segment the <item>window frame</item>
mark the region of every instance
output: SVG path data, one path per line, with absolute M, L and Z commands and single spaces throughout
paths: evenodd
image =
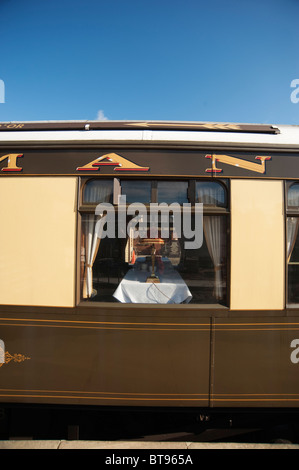
M 96 307 L 121 310 L 130 308 L 149 309 L 174 309 L 172 308 L 200 310 L 215 308 L 227 311 L 230 307 L 230 272 L 231 236 L 230 179 L 226 178 L 200 177 L 185 177 L 145 176 L 141 179 L 152 181 L 152 188 L 151 193 L 152 199 L 150 203 L 157 202 L 157 181 L 188 181 L 188 196 L 192 212 L 194 211 L 194 207 L 196 195 L 196 183 L 201 181 L 218 183 L 223 187 L 226 193 L 226 207 L 203 205 L 203 214 L 207 216 L 212 215 L 221 215 L 226 217 L 226 304 L 215 303 L 203 304 L 198 303 L 184 304 L 158 304 L 136 303 L 120 303 L 85 300 L 82 297 L 81 280 L 81 247 L 82 225 L 82 216 L 85 214 L 92 214 L 99 203 L 83 203 L 83 194 L 85 186 L 89 180 L 114 180 L 114 185 L 113 189 L 116 193 L 113 196 L 113 206 L 117 206 L 117 197 L 120 193 L 118 188 L 119 184 L 122 180 L 141 180 L 140 176 L 125 175 L 116 178 L 112 175 L 80 176 L 78 184 L 77 223 L 77 262 L 76 285 L 76 306 L 89 308 Z M 148 210 L 150 204 L 144 204 Z
M 291 302 L 289 299 L 289 266 L 298 263 L 292 263 L 288 262 L 287 247 L 287 235 L 288 237 L 287 219 L 290 217 L 295 217 L 299 219 L 299 203 L 297 208 L 288 206 L 288 193 L 292 186 L 297 184 L 299 188 L 299 180 L 289 180 L 285 182 L 284 188 L 285 210 L 285 304 L 286 308 L 294 309 L 299 307 L 299 302 Z

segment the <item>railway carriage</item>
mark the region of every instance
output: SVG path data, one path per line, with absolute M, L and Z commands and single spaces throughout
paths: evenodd
M 299 126 L 283 126 L 193 122 L 93 122 L 68 122 L 0 123 L 0 221 L 0 403 L 5 404 L 79 405 L 213 409 L 243 408 L 258 409 L 297 408 L 299 399 Z

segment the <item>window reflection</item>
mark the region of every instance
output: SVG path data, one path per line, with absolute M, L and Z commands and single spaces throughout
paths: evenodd
M 225 188 L 219 183 L 215 182 L 196 182 L 196 202 L 201 203 L 205 205 L 220 207 L 227 207 L 227 201 Z
M 158 203 L 164 202 L 169 204 L 175 202 L 180 203 L 178 204 L 188 203 L 188 181 L 158 181 L 157 186 Z
M 174 228 L 170 226 L 169 237 L 161 237 L 159 232 L 156 239 L 135 238 L 132 231 L 126 239 L 110 238 L 99 238 L 96 231 L 97 221 L 94 215 L 84 215 L 82 223 L 82 248 L 81 252 L 82 288 L 83 298 L 87 300 L 115 302 L 120 298 L 115 294 L 123 280 L 129 279 L 131 283 L 125 286 L 126 302 L 133 302 L 138 298 L 137 294 L 140 282 L 145 283 L 152 271 L 152 247 L 155 246 L 155 273 L 163 280 L 153 289 L 163 291 L 162 283 L 171 281 L 178 286 L 183 282 L 190 293 L 190 303 L 226 303 L 226 216 L 204 216 L 204 234 L 202 247 L 195 249 L 185 249 L 185 242 L 190 240 L 183 236 L 179 238 Z M 171 301 L 171 288 L 165 288 L 170 298 L 168 303 L 176 303 Z M 144 297 L 142 303 L 146 303 L 150 300 Z
M 206 304 L 217 303 L 226 304 L 227 286 L 227 217 L 221 210 L 212 214 L 204 214 L 200 227 L 196 227 L 195 213 L 191 215 L 192 235 L 184 233 L 183 211 L 180 205 L 188 201 L 188 181 L 155 181 L 159 203 L 179 203 L 175 216 L 171 211 L 166 216 L 155 218 L 155 236 L 151 232 L 153 220 L 150 216 L 150 207 L 136 217 L 127 211 L 124 215 L 118 205 L 112 206 L 113 225 L 115 229 L 115 237 L 106 237 L 107 227 L 104 223 L 103 214 L 95 215 L 82 209 L 81 244 L 81 298 L 86 301 L 136 303 L 185 303 Z M 139 202 L 145 204 L 151 202 L 152 180 L 120 180 L 121 194 L 126 196 L 128 204 Z M 196 201 L 222 208 L 227 203 L 225 191 L 221 184 L 210 182 L 196 182 Z M 90 180 L 84 187 L 84 202 L 111 202 L 113 198 L 113 180 Z M 203 242 L 199 248 L 195 243 L 190 249 L 190 236 L 197 237 L 197 230 L 202 230 Z M 121 232 L 119 228 L 120 220 L 125 221 L 125 231 Z M 148 278 L 155 276 L 156 280 L 148 284 Z M 170 229 L 165 233 L 165 224 Z M 139 229 L 143 223 L 142 235 Z M 177 225 L 179 219 L 181 224 Z
M 295 208 L 299 209 L 299 184 L 297 183 L 295 183 L 289 188 L 287 198 L 287 204 L 289 208 Z
M 83 203 L 91 203 L 96 204 L 104 202 L 112 203 L 113 197 L 113 180 L 105 180 L 93 179 L 95 180 L 90 180 L 85 184 L 83 194 Z
M 146 204 L 150 203 L 151 199 L 151 181 L 145 180 L 138 181 L 134 180 L 121 180 L 121 194 L 126 196 L 126 200 L 127 204 L 129 204 L 137 202 L 141 203 Z

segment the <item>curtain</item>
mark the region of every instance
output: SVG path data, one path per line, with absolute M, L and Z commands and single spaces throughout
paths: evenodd
M 203 216 L 203 226 L 206 244 L 214 266 L 215 279 L 214 286 L 214 294 L 217 300 L 221 300 L 223 298 L 222 275 L 221 268 L 222 270 L 223 242 L 223 238 L 225 227 L 225 222 L 223 217 L 219 216 Z M 213 182 L 197 182 L 196 189 L 197 201 L 207 205 L 218 206 L 222 207 L 226 205 L 226 196 L 225 191 L 221 184 Z
M 81 259 L 83 263 L 83 298 L 89 298 L 96 294 L 93 288 L 93 265 L 99 249 L 103 229 L 103 225 L 101 222 L 102 215 L 88 214 L 83 219 Z M 113 180 L 91 180 L 86 185 L 84 189 L 84 202 L 91 203 L 102 203 L 111 201 L 113 193 Z
M 222 240 L 222 236 L 224 233 L 224 221 L 223 217 L 219 216 L 207 216 L 203 218 L 204 234 L 209 253 L 213 262 L 215 275 L 214 294 L 217 300 L 221 300 L 223 296 L 221 265 L 223 250 Z
M 84 244 L 83 248 L 85 256 L 84 257 L 85 266 L 83 278 L 83 298 L 88 298 L 92 297 L 95 293 L 93 287 L 93 265 L 97 255 L 100 244 L 103 227 L 101 223 L 101 216 L 96 216 L 92 214 L 85 216 L 84 222 L 85 226 L 84 235 Z
M 112 200 L 113 188 L 113 180 L 90 180 L 86 185 L 84 189 L 84 199 L 83 197 L 85 203 L 94 203 L 109 202 Z
M 222 207 L 226 206 L 226 196 L 225 191 L 222 185 L 218 183 L 214 182 L 198 182 L 196 185 L 196 198 L 197 202 L 218 207 Z
M 292 254 L 297 237 L 299 224 L 299 218 L 295 217 L 288 217 L 287 220 L 287 260 L 289 263 Z

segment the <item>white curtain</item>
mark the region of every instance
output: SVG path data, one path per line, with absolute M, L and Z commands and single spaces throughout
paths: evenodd
M 220 183 L 214 182 L 198 182 L 196 185 L 196 202 L 202 203 L 206 205 L 219 206 L 221 207 L 226 205 L 226 198 L 225 191 L 223 187 Z
M 113 180 L 91 180 L 86 183 L 84 190 L 84 199 L 83 197 L 85 203 L 95 203 L 108 202 L 112 200 L 113 188 Z
M 222 241 L 222 234 L 224 234 L 224 222 L 223 217 L 219 216 L 206 216 L 203 218 L 204 232 L 205 238 L 209 253 L 213 262 L 214 266 L 215 277 L 214 290 L 214 294 L 217 300 L 221 300 L 223 298 L 222 275 L 221 270 L 222 266 L 221 262 L 223 253 L 222 252 L 223 248 Z
M 203 225 L 205 238 L 209 253 L 213 262 L 215 275 L 214 290 L 214 294 L 217 300 L 221 300 L 223 297 L 222 273 L 223 242 L 223 238 L 225 227 L 224 217 L 218 216 L 203 216 Z M 221 184 L 214 182 L 198 182 L 196 186 L 197 197 L 197 201 L 207 205 L 216 206 L 226 206 L 226 197 L 224 188 Z
M 299 218 L 295 217 L 288 217 L 287 220 L 287 261 L 289 262 L 291 257 L 294 246 L 297 238 L 299 223 Z
M 81 260 L 84 267 L 83 270 L 83 298 L 90 298 L 96 293 L 93 287 L 93 265 L 97 255 L 99 248 L 103 230 L 103 225 L 101 222 L 102 215 L 89 214 L 84 216 L 83 221 L 83 227 L 82 234 L 83 238 L 82 243 Z M 98 179 L 94 180 L 90 180 L 86 185 L 84 189 L 84 202 L 91 203 L 99 203 L 108 202 L 112 199 L 113 189 L 113 180 L 103 180 Z
M 83 279 L 83 298 L 88 298 L 92 297 L 95 293 L 93 287 L 93 265 L 97 255 L 100 244 L 103 226 L 100 222 L 101 220 L 101 216 L 96 216 L 92 214 L 86 216 L 84 222 L 85 226 L 84 235 L 84 243 L 83 248 L 85 256 L 84 257 L 85 267 Z

